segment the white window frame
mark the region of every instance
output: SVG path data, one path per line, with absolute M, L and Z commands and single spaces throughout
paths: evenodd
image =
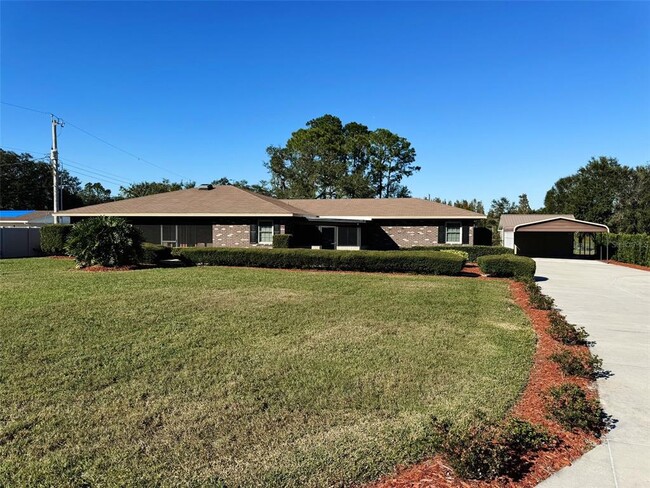
M 258 244 L 263 245 L 273 245 L 274 228 L 274 224 L 272 220 L 258 220 Z M 270 241 L 262 241 L 262 231 L 261 233 L 262 226 L 270 226 L 271 230 Z
M 462 245 L 463 239 L 463 229 L 462 222 L 458 221 L 445 222 L 445 244 L 457 244 Z M 450 225 L 458 226 L 459 230 L 459 241 L 450 241 L 448 231 Z

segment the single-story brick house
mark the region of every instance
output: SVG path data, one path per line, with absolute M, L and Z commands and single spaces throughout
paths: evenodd
M 474 229 L 477 221 L 486 217 L 481 214 L 419 198 L 379 199 L 276 199 L 231 186 L 202 185 L 195 188 L 106 203 L 62 211 L 56 215 L 70 217 L 73 222 L 92 216 L 117 216 L 126 218 L 143 232 L 146 241 L 172 246 L 247 247 L 272 245 L 273 234 L 293 234 L 292 247 L 353 250 L 360 249 L 393 249 L 444 244 L 472 245 L 474 241 Z

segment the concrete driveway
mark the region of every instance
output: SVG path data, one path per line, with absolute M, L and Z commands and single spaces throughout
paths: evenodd
M 544 488 L 569 487 L 611 488 L 650 487 L 650 272 L 590 261 L 538 258 L 537 263 L 537 278 L 544 293 L 554 298 L 557 306 L 570 322 L 584 327 L 590 334 L 589 340 L 596 341 L 592 351 L 603 359 L 603 368 L 611 372 L 612 377 L 597 380 L 600 397 L 605 411 L 617 421 L 615 428 L 608 433 L 602 444 L 590 451 L 572 465 L 560 471 L 539 485 Z

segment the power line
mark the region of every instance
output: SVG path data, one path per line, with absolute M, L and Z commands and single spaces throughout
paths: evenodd
M 66 120 L 63 120 L 66 124 L 95 139 L 117 150 L 153 167 L 175 175 L 180 177 L 183 179 L 187 179 L 186 177 L 178 173 L 156 164 L 116 145 L 111 143 L 104 139 Z M 37 113 L 54 116 L 51 112 L 47 112 L 23 106 L 7 102 L 0 101 L 1 104 L 10 106 Z

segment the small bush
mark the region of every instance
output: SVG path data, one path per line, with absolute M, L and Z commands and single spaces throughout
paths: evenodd
M 552 310 L 554 303 L 554 299 L 544 294 L 538 284 L 532 279 L 526 279 L 522 281 L 524 281 L 525 287 L 529 297 L 529 302 L 532 307 L 536 309 L 543 310 Z
M 199 265 L 232 266 L 244 266 L 269 268 L 335 270 L 377 272 L 396 272 L 441 275 L 456 275 L 461 272 L 464 262 L 463 258 L 448 253 L 430 252 L 407 253 L 400 251 L 346 251 L 330 250 L 235 248 L 174 248 L 173 255 L 190 264 Z
M 491 255 L 513 255 L 513 250 L 509 248 L 498 246 L 477 245 L 471 246 L 459 245 L 453 246 L 435 245 L 433 246 L 416 246 L 405 249 L 406 251 L 411 250 L 415 251 L 428 250 L 442 251 L 443 250 L 461 250 L 468 253 L 468 261 L 473 262 L 477 262 L 477 260 L 480 256 Z
M 513 479 L 520 479 L 527 469 L 526 456 L 531 453 L 548 447 L 554 443 L 555 439 L 542 427 L 538 427 L 519 419 L 513 418 L 508 421 L 497 425 L 480 426 L 475 425 L 461 432 L 451 429 L 448 423 L 434 423 L 434 427 L 441 440 L 441 448 L 457 475 L 467 479 L 491 480 L 503 476 L 507 476 Z
M 138 230 L 122 218 L 102 216 L 86 219 L 74 225 L 68 238 L 66 247 L 68 254 L 74 257 L 79 267 L 84 267 L 96 265 L 112 267 L 138 263 L 142 255 L 141 235 Z
M 547 330 L 552 338 L 566 345 L 580 345 L 584 344 L 589 335 L 584 328 L 573 325 L 568 322 L 565 317 L 556 310 L 551 310 L 548 314 L 550 325 Z
M 605 415 L 597 400 L 587 398 L 585 393 L 579 386 L 565 382 L 565 384 L 552 388 L 548 391 L 547 400 L 547 409 L 550 417 L 558 422 L 566 428 L 570 430 L 574 430 L 578 429 L 598 434 L 604 427 L 604 423 Z
M 448 253 L 456 255 L 462 257 L 466 263 L 469 259 L 469 255 L 467 252 L 457 249 L 443 249 L 438 252 Z
M 273 241 L 272 248 L 290 248 L 291 246 L 292 234 L 274 234 L 273 237 Z
M 548 358 L 557 363 L 564 374 L 572 376 L 576 376 L 593 379 L 602 371 L 602 360 L 598 356 L 589 354 L 578 355 L 566 350 L 564 350 L 553 354 Z
M 142 245 L 142 256 L 140 260 L 141 264 L 158 264 L 160 261 L 171 258 L 171 248 L 157 244 L 145 242 Z
M 42 253 L 49 255 L 62 255 L 66 253 L 65 248 L 67 239 L 73 226 L 69 224 L 51 224 L 42 226 L 40 230 L 40 245 Z
M 535 261 L 528 257 L 511 255 L 490 255 L 486 256 L 482 256 L 478 258 L 478 264 L 482 272 L 489 275 L 499 277 L 512 277 L 520 279 L 533 279 L 536 268 Z

